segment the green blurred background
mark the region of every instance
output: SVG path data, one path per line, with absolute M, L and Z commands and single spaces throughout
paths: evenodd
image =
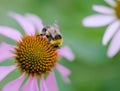
M 36 14 L 41 17 L 44 23 L 47 24 L 53 24 L 54 20 L 58 20 L 59 22 L 60 28 L 63 35 L 64 41 L 63 45 L 69 45 L 73 51 L 75 55 L 75 59 L 74 62 L 68 62 L 64 57 L 60 63 L 68 67 L 72 72 L 70 76 L 71 82 L 71 84 L 67 84 L 62 81 L 60 76 L 59 75 L 57 71 L 56 74 L 57 80 L 60 90 L 61 91 L 120 91 L 120 53 L 115 56 L 115 57 L 111 59 L 107 57 L 106 53 L 107 53 L 108 46 L 102 46 L 102 37 L 106 28 L 107 27 L 97 28 L 86 28 L 82 26 L 82 19 L 85 17 L 95 13 L 97 13 L 92 10 L 92 5 L 95 4 L 99 4 L 108 5 L 102 0 L 0 0 L 0 25 L 5 25 L 13 27 L 18 29 L 23 32 L 22 28 L 14 20 L 7 16 L 8 12 L 12 11 L 23 14 L 28 13 L 32 13 Z M 4 85 L 8 82 L 20 76 L 20 75 L 19 71 L 14 71 L 9 75 L 4 79 L 4 80 L 0 82 L 0 91 Z M 0 35 L 0 42 L 5 41 L 12 44 L 15 44 L 14 41 L 8 39 L 3 36 Z M 0 66 L 3 65 L 8 65 L 13 64 L 11 63 L 15 61 L 12 59 L 8 60 L 10 61 L 6 61 L 0 64 Z

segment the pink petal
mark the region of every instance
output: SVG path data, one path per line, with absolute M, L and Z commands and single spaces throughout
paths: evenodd
M 8 14 L 17 21 L 25 31 L 26 33 L 26 34 L 30 35 L 34 35 L 35 33 L 35 29 L 32 23 L 29 21 L 23 16 L 19 14 L 12 12 Z
M 104 0 L 105 2 L 114 7 L 116 6 L 116 4 L 115 0 Z
M 120 29 L 115 35 L 112 40 L 108 50 L 108 54 L 107 54 L 110 58 L 117 54 L 120 49 Z
M 84 17 L 83 24 L 84 26 L 89 27 L 98 27 L 107 25 L 114 21 L 116 18 L 114 17 L 116 16 L 110 15 L 97 14 L 89 16 L 85 18 Z
M 38 85 L 37 82 L 37 77 L 35 75 L 34 77 L 30 76 L 25 84 L 22 88 L 21 91 L 39 91 Z
M 93 5 L 93 10 L 94 10 L 99 13 L 106 14 L 114 14 L 115 11 L 111 8 L 105 6 L 99 5 Z
M 20 41 L 22 36 L 20 32 L 17 30 L 16 29 L 4 26 L 0 26 L 0 34 L 1 34 L 7 37 L 16 41 Z
M 26 18 L 30 20 L 34 25 L 38 31 L 40 34 L 42 30 L 44 26 L 43 27 L 43 22 L 42 21 L 37 15 L 33 14 L 26 14 L 26 16 L 25 14 Z
M 48 91 L 48 89 L 45 83 L 45 81 L 43 77 L 44 76 L 41 76 L 40 83 L 40 91 Z M 49 85 L 50 85 L 50 84 L 49 83 Z M 49 91 L 50 91 L 50 90 L 49 89 Z
M 17 65 L 13 65 L 11 66 L 0 66 L 0 81 L 4 79 L 8 74 L 14 70 L 15 70 L 16 66 Z
M 6 43 L 4 43 L 4 42 L 0 44 L 0 62 L 4 61 L 9 58 L 14 56 L 16 55 L 11 52 L 12 51 L 13 51 L 15 47 Z
M 69 61 L 73 61 L 74 59 L 74 55 L 70 48 L 67 46 L 65 46 L 60 49 L 58 49 L 58 54 L 63 57 L 67 58 Z
M 103 39 L 103 45 L 106 45 L 109 41 L 114 35 L 118 29 L 120 25 L 120 21 L 116 21 L 112 23 L 108 26 L 108 27 L 104 34 Z
M 54 72 L 50 72 L 46 80 L 46 84 L 49 90 L 50 91 L 59 91 L 58 88 L 58 87 L 55 77 Z
M 24 74 L 17 79 L 10 82 L 6 85 L 5 86 L 3 89 L 3 91 L 19 91 L 19 89 L 25 77 L 25 74 Z
M 71 73 L 71 71 L 65 67 L 59 64 L 58 65 L 57 63 L 56 68 L 60 74 L 61 74 L 64 81 L 68 83 L 70 83 L 70 79 L 68 77 Z

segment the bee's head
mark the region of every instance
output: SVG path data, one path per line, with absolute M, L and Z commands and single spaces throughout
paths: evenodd
M 47 35 L 50 28 L 49 26 L 45 26 L 42 30 L 42 34 L 46 35 L 46 33 Z
M 47 29 L 45 26 L 42 30 L 43 34 L 44 33 L 48 30 Z

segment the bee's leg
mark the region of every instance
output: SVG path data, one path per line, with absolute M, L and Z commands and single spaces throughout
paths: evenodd
M 49 42 L 54 39 L 51 34 L 50 35 L 46 35 L 47 38 Z
M 57 49 L 61 48 L 57 45 L 55 44 L 54 44 L 52 45 Z
M 45 34 L 40 34 L 40 36 L 45 36 Z
M 37 36 L 45 36 L 45 34 L 37 34 Z

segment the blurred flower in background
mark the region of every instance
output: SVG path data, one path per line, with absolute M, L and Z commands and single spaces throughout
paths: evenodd
M 16 43 L 16 45 L 14 45 L 8 44 L 4 42 L 0 44 L 0 51 L 2 51 L 0 54 L 0 62 L 2 62 L 12 57 L 16 60 L 15 61 L 14 65 L 10 66 L 0 66 L 0 81 L 4 79 L 9 73 L 16 69 L 18 69 L 21 71 L 22 75 L 18 78 L 8 83 L 4 86 L 3 91 L 17 91 L 20 89 L 20 91 L 39 91 L 38 83 L 37 82 L 37 78 L 40 78 L 40 91 L 58 91 L 58 87 L 56 82 L 55 77 L 53 70 L 54 66 L 56 68 L 61 75 L 64 81 L 68 83 L 70 83 L 70 81 L 68 77 L 70 75 L 71 71 L 65 67 L 59 64 L 58 63 L 58 58 L 60 57 L 64 57 L 70 61 L 73 61 L 74 59 L 74 55 L 71 50 L 68 46 L 65 46 L 59 49 L 55 49 L 50 43 L 49 44 L 47 38 L 42 36 L 37 36 L 37 33 L 40 34 L 43 27 L 43 25 L 41 19 L 37 16 L 33 14 L 27 14 L 24 16 L 13 12 L 9 15 L 13 18 L 19 23 L 24 30 L 25 31 L 25 35 L 23 35 L 17 30 L 13 28 L 6 26 L 0 26 L 0 34 L 5 36 L 15 41 Z M 24 80 L 27 75 L 28 77 L 28 79 L 26 83 L 20 88 Z M 45 81 L 44 79 L 45 77 Z
M 119 43 L 120 39 L 120 0 L 118 0 L 116 3 L 115 0 L 105 0 L 106 4 L 107 3 L 112 7 L 108 7 L 100 5 L 93 5 L 93 10 L 99 13 L 100 14 L 96 14 L 91 16 L 86 17 L 83 21 L 83 25 L 87 27 L 98 27 L 108 25 L 108 26 L 104 34 L 102 42 L 103 45 L 107 45 L 110 40 L 111 40 L 110 46 L 109 46 L 107 55 L 110 57 L 112 57 L 117 54 L 120 49 L 120 41 Z

